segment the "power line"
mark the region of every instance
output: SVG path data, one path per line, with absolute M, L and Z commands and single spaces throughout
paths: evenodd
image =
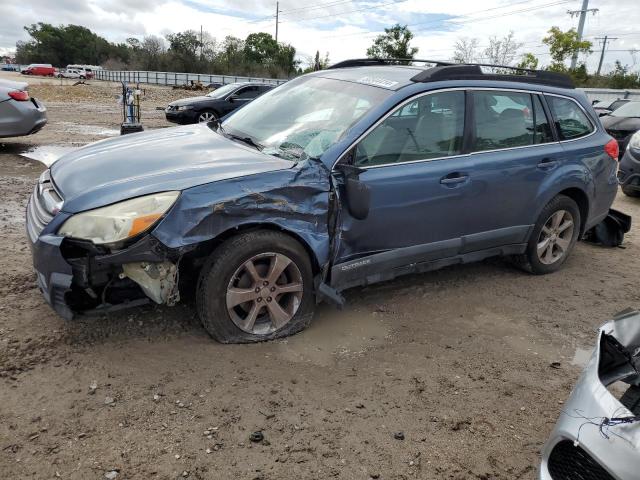
M 313 10 L 330 7 L 342 4 L 349 3 L 355 3 L 355 0 L 340 0 L 326 3 L 313 6 L 309 6 L 287 10 L 280 13 L 284 14 L 288 14 L 300 11 L 307 10 Z
M 459 18 L 463 18 L 480 13 L 484 13 L 500 9 L 507 8 L 526 3 L 531 3 L 530 0 L 524 0 L 501 6 L 471 12 L 450 17 L 444 20 L 433 20 L 426 22 L 420 22 L 406 25 L 409 27 L 413 27 L 422 25 L 424 27 L 415 31 L 421 31 L 427 26 L 451 21 Z M 487 20 L 511 15 L 568 3 L 574 0 L 564 0 L 527 8 L 510 12 L 505 12 L 498 15 L 494 15 L 487 17 L 475 18 L 453 22 L 454 25 L 460 25 L 472 22 Z M 380 30 L 368 30 L 370 31 L 359 32 L 337 35 L 326 35 L 319 38 L 330 38 L 354 36 L 362 36 L 372 34 L 379 34 Z
M 371 10 L 373 8 L 380 8 L 391 5 L 408 1 L 409 0 L 394 0 L 394 1 L 382 4 L 377 5 L 374 7 L 369 7 L 346 11 L 344 12 L 340 12 L 336 14 L 332 14 L 314 17 L 304 18 L 297 18 L 284 21 L 288 23 L 295 22 L 302 22 L 316 20 L 325 18 L 334 17 L 337 15 L 343 15 L 351 13 L 354 13 Z

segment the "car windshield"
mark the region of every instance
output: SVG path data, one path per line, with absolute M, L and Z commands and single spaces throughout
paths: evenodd
M 318 158 L 331 146 L 337 142 L 348 129 L 368 111 L 393 92 L 369 85 L 311 76 L 291 81 L 261 96 L 237 111 L 222 123 L 223 131 L 237 138 L 249 140 L 265 153 L 292 160 L 310 157 Z
M 206 96 L 217 99 L 222 98 L 232 93 L 239 85 L 233 84 L 228 84 L 223 86 L 222 86 L 207 94 Z
M 640 117 L 640 102 L 628 102 L 617 109 L 610 114 L 611 116 L 622 117 Z

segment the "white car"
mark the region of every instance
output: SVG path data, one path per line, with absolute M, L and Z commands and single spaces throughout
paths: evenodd
M 67 69 L 65 70 L 61 70 L 57 73 L 57 77 L 62 78 L 78 78 L 83 80 L 87 78 L 88 76 L 86 71 L 77 69 Z

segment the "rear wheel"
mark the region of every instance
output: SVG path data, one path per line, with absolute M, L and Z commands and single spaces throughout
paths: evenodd
M 198 122 L 201 123 L 207 123 L 212 121 L 216 121 L 218 118 L 215 112 L 207 110 L 206 110 L 202 112 L 201 112 L 198 117 Z
M 543 274 L 555 272 L 562 266 L 572 251 L 579 237 L 581 221 L 579 208 L 574 200 L 564 195 L 558 195 L 543 209 L 535 225 L 524 254 L 516 256 L 515 261 L 520 267 L 533 274 Z
M 239 235 L 228 240 L 216 249 L 202 269 L 198 283 L 196 303 L 199 315 L 204 327 L 212 337 L 223 343 L 242 343 L 262 341 L 291 335 L 303 329 L 310 323 L 314 306 L 312 287 L 312 269 L 307 253 L 297 241 L 282 233 L 270 231 L 256 231 Z

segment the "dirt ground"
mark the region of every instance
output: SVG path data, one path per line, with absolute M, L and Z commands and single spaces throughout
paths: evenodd
M 636 222 L 623 248 L 611 250 L 580 242 L 562 272 L 546 276 L 529 276 L 498 259 L 457 267 L 346 292 L 348 306 L 342 311 L 322 305 L 309 329 L 289 339 L 256 345 L 221 345 L 212 341 L 198 323 L 193 305 L 141 308 L 103 317 L 85 317 L 68 323 L 52 313 L 36 288 L 24 226 L 24 207 L 43 165 L 18 155 L 37 146 L 75 146 L 118 133 L 117 85 L 96 82 L 74 87 L 53 80 L 42 84 L 32 80 L 31 94 L 46 102 L 50 123 L 33 137 L 6 140 L 0 148 L 0 271 L 0 470 L 2 478 L 134 479 L 414 479 L 535 479 L 541 449 L 595 341 L 595 329 L 618 310 L 639 306 L 640 228 Z M 186 93 L 147 86 L 142 115 L 147 128 L 168 127 L 159 108 Z M 640 200 L 618 195 L 617 208 L 634 216 L 640 212 Z M 265 441 L 254 444 L 248 439 L 253 431 L 263 431 Z

